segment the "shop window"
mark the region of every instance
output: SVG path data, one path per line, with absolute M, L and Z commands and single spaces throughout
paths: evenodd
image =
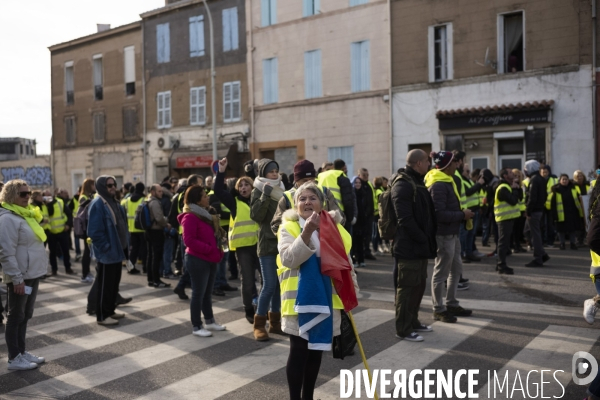
M 524 12 L 515 12 L 517 13 L 503 14 L 499 15 L 497 23 L 498 39 L 498 73 L 513 73 L 525 70 L 525 51 L 524 28 Z
M 489 168 L 489 158 L 487 157 L 472 157 L 471 160 L 471 171 L 473 171 L 476 169 L 480 169 L 480 170 Z

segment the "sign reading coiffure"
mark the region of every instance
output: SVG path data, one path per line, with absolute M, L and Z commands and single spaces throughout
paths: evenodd
M 180 169 L 201 168 L 210 167 L 213 161 L 212 156 L 188 156 L 184 157 L 176 157 L 176 168 Z
M 464 116 L 451 117 L 442 115 L 438 116 L 439 122 L 439 129 L 443 130 L 467 128 L 478 127 L 490 127 L 507 125 L 530 124 L 544 122 L 548 122 L 548 110 L 530 110 L 532 111 L 512 112 L 507 112 L 503 113 L 482 115 L 472 114 Z

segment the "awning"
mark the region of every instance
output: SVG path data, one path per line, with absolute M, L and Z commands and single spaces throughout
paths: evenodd
M 554 100 L 544 100 L 539 102 L 538 101 L 522 103 L 512 103 L 501 105 L 473 107 L 467 108 L 445 110 L 441 110 L 436 113 L 437 118 L 471 115 L 479 115 L 494 114 L 508 112 L 519 112 L 537 110 L 546 110 L 551 108 L 554 104 Z
M 198 169 L 210 169 L 214 161 L 212 154 L 212 150 L 196 150 L 182 148 L 175 151 L 170 158 L 170 168 L 173 170 Z M 225 157 L 227 157 L 229 166 L 228 170 L 237 171 L 243 164 L 246 160 L 250 159 L 249 153 L 239 153 L 237 144 L 229 144 L 226 146 L 220 146 L 217 150 L 217 155 L 218 159 Z

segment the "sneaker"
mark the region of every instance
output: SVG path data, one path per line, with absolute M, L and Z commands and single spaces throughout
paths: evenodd
M 168 288 L 172 285 L 171 284 L 160 281 L 158 282 L 153 284 L 154 288 L 159 289 L 164 288 Z
M 472 310 L 467 310 L 459 306 L 454 307 L 450 306 L 447 306 L 447 311 L 450 313 L 455 316 L 466 317 L 471 315 L 472 314 Z
M 583 316 L 586 322 L 591 325 L 594 323 L 595 316 L 598 310 L 598 306 L 597 308 L 593 299 L 587 299 L 584 303 Z
M 446 323 L 455 323 L 458 319 L 452 314 L 446 310 L 446 311 L 440 313 L 434 312 L 433 315 L 434 320 L 440 321 Z
M 38 367 L 38 364 L 28 361 L 22 354 L 18 354 L 13 360 L 8 360 L 8 369 L 11 370 L 29 370 L 34 369 Z
M 84 277 L 86 278 L 81 278 L 80 281 L 82 283 L 87 283 L 85 284 L 93 283 L 93 281 L 94 279 L 89 276 Z
M 212 292 L 212 295 L 217 296 L 224 296 L 226 295 L 225 292 L 220 289 L 216 288 L 214 288 Z
M 221 285 L 220 289 L 223 291 L 238 291 L 238 288 L 236 287 L 234 287 L 228 284 L 224 284 L 226 285 Z
M 116 306 L 118 306 L 122 305 L 127 304 L 132 301 L 132 297 L 126 298 L 121 297 L 119 294 L 117 297 Z
M 463 283 L 462 284 L 469 282 L 469 279 L 467 278 L 462 278 L 462 276 L 459 280 L 459 284 Z
M 542 262 L 546 262 L 550 260 L 550 256 L 548 254 L 544 254 L 542 258 Z
M 115 313 L 109 317 L 116 320 L 121 319 L 125 317 L 125 314 L 123 313 Z
M 213 331 L 222 331 L 226 330 L 226 326 L 222 325 L 220 325 L 215 322 L 215 323 L 207 324 L 206 323 L 204 327 L 206 330 Z
M 359 267 L 362 268 L 366 268 L 366 264 L 363 262 L 364 263 L 359 263 Z
M 82 257 L 79 253 L 77 256 L 76 254 L 75 261 L 77 262 L 81 260 Z
M 527 267 L 543 267 L 543 265 L 544 264 L 540 263 L 534 259 L 528 263 L 524 265 Z
M 41 364 L 45 362 L 45 358 L 43 357 L 38 357 L 26 351 L 20 355 L 28 361 L 37 364 Z
M 507 266 L 496 267 L 499 274 L 514 275 L 514 269 L 511 268 Z
M 431 326 L 429 326 L 421 324 L 419 327 L 415 328 L 415 332 L 432 332 L 433 330 Z
M 422 336 L 418 335 L 416 332 L 412 332 L 412 333 L 404 337 L 402 337 L 397 334 L 395 336 L 401 340 L 405 340 L 413 342 L 421 342 L 424 340 Z
M 189 300 L 189 298 L 185 292 L 185 289 L 178 286 L 173 290 L 174 293 L 178 295 L 179 299 L 184 300 Z
M 175 275 L 171 273 L 169 274 L 163 275 L 164 280 L 165 279 L 174 280 L 178 280 L 179 278 Z
M 193 331 L 193 335 L 203 337 L 208 337 L 212 336 L 212 332 L 209 331 L 203 328 L 201 328 Z
M 470 286 L 465 283 L 461 283 L 459 282 L 457 286 L 457 290 L 460 291 L 468 290 Z
M 472 254 L 472 255 L 465 257 L 469 260 L 474 262 L 478 262 L 481 261 L 481 258 L 476 256 L 474 255 L 476 254 Z
M 100 321 L 97 321 L 97 324 L 100 325 L 105 326 L 118 325 L 119 323 L 120 322 L 116 319 L 111 318 L 109 317 L 104 320 Z
M 133 269 L 132 267 L 132 269 L 128 271 L 128 275 L 129 274 L 133 275 L 140 274 L 140 271 L 134 267 Z

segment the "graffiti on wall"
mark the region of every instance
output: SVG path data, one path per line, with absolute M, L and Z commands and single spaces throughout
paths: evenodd
M 36 166 L 27 168 L 19 167 L 15 167 L 1 168 L 0 171 L 3 177 L 4 182 L 15 179 L 23 179 L 31 186 L 52 186 L 51 168 L 47 167 Z

